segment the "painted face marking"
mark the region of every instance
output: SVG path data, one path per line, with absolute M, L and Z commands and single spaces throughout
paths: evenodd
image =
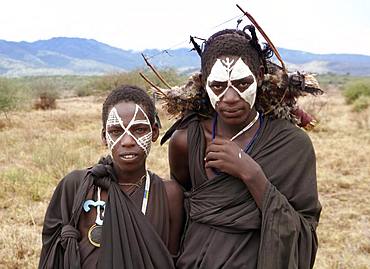
M 241 58 L 236 61 L 227 57 L 225 60 L 217 59 L 211 70 L 211 72 L 207 79 L 206 86 L 206 90 L 210 99 L 213 108 L 216 108 L 216 104 L 226 93 L 230 88 L 234 89 L 239 95 L 243 99 L 253 107 L 255 101 L 257 89 L 257 83 L 255 77 L 248 66 L 244 62 Z M 254 81 L 247 89 L 242 92 L 236 87 L 232 83 L 232 81 L 241 79 L 252 76 Z M 227 82 L 227 85 L 224 91 L 220 94 L 216 95 L 212 89 L 209 84 L 214 81 L 221 82 Z
M 135 104 L 135 112 L 132 118 L 127 126 L 124 126 L 123 122 L 117 111 L 115 107 L 113 107 L 108 116 L 106 124 L 106 140 L 111 154 L 114 147 L 126 134 L 132 137 L 135 141 L 143 150 L 146 155 L 148 155 L 151 147 L 152 137 L 152 130 L 150 122 L 145 112 L 139 105 Z M 134 136 L 130 130 L 131 126 L 141 124 L 148 125 L 150 129 L 148 133 L 139 137 Z M 108 127 L 118 125 L 125 131 L 116 139 L 114 140 L 108 131 Z M 136 119 L 137 115 L 139 111 L 145 116 L 145 119 Z

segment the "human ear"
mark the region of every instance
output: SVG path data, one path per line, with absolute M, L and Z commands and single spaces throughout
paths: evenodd
M 158 139 L 159 135 L 159 128 L 158 123 L 154 123 L 152 126 L 152 142 L 154 142 Z
M 103 128 L 102 127 L 101 134 L 102 144 L 107 147 L 108 145 L 106 139 L 106 130 Z

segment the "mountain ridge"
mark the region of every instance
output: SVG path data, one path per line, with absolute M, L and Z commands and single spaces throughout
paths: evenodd
M 96 40 L 76 37 L 55 37 L 50 39 L 31 42 L 21 41 L 20 42 L 0 40 L 0 76 L 22 76 L 45 75 L 99 75 L 114 72 L 124 72 L 146 67 L 140 53 L 150 56 L 156 55 L 149 60 L 158 68 L 173 68 L 185 72 L 189 72 L 199 69 L 200 63 L 199 55 L 188 48 L 181 48 L 174 50 L 163 51 L 156 49 L 149 49 L 141 51 L 126 50 L 114 47 Z M 357 54 L 318 54 L 302 51 L 279 48 L 279 52 L 289 68 L 293 71 L 296 69 L 309 72 L 321 73 L 350 74 L 360 76 L 370 76 L 370 56 Z

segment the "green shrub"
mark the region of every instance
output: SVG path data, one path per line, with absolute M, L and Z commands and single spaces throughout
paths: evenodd
M 13 81 L 10 80 L 5 78 L 0 78 L 0 112 L 6 113 L 7 112 L 16 108 L 18 102 L 18 98 L 17 93 L 18 95 L 18 89 Z
M 40 78 L 40 79 L 33 81 L 30 86 L 32 94 L 34 98 L 45 97 L 45 96 L 52 99 L 56 99 L 60 97 L 60 93 L 58 88 L 56 84 L 51 80 L 44 79 Z
M 370 97 L 370 80 L 361 80 L 357 81 L 351 82 L 345 85 L 343 93 L 347 103 L 351 104 L 361 97 L 361 96 Z
M 39 76 L 37 77 L 22 77 L 16 79 L 22 86 L 30 97 L 35 98 L 39 97 L 39 92 L 43 89 L 47 88 L 48 91 L 52 90 L 57 93 L 58 98 L 62 98 L 75 96 L 79 94 L 80 89 L 86 90 L 83 88 L 92 81 L 96 81 L 96 76 Z M 85 95 L 88 93 L 83 93 L 80 95 Z
M 44 110 L 51 109 L 55 109 L 56 107 L 56 99 L 60 97 L 60 94 L 58 89 L 55 84 L 52 80 L 40 79 L 39 79 L 30 84 L 31 90 L 34 101 L 33 106 L 36 109 L 40 109 Z
M 358 112 L 360 112 L 366 110 L 370 105 L 370 97 L 362 95 L 358 98 L 352 103 L 353 107 L 353 111 Z
M 149 89 L 150 86 L 139 74 L 140 71 L 156 85 L 160 87 L 165 87 L 155 75 L 153 72 L 138 70 L 130 72 L 126 73 L 115 73 L 102 76 L 97 78 L 93 81 L 90 82 L 87 86 L 90 91 L 100 93 L 105 93 L 110 91 L 116 88 L 120 85 L 125 84 L 138 86 L 145 89 Z M 186 77 L 179 74 L 173 69 L 167 69 L 165 70 L 159 70 L 159 72 L 164 79 L 172 86 L 178 85 L 184 83 L 186 79 Z
M 74 90 L 75 95 L 79 97 L 89 96 L 94 95 L 94 90 L 90 87 L 87 84 L 86 86 L 82 86 Z

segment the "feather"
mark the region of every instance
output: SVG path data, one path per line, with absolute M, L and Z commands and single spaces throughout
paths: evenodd
M 307 130 L 312 130 L 315 126 L 317 123 L 313 116 L 312 116 L 301 108 L 300 107 L 296 107 L 296 109 L 291 112 L 296 116 L 296 117 L 298 120 L 297 126 L 302 127 Z

